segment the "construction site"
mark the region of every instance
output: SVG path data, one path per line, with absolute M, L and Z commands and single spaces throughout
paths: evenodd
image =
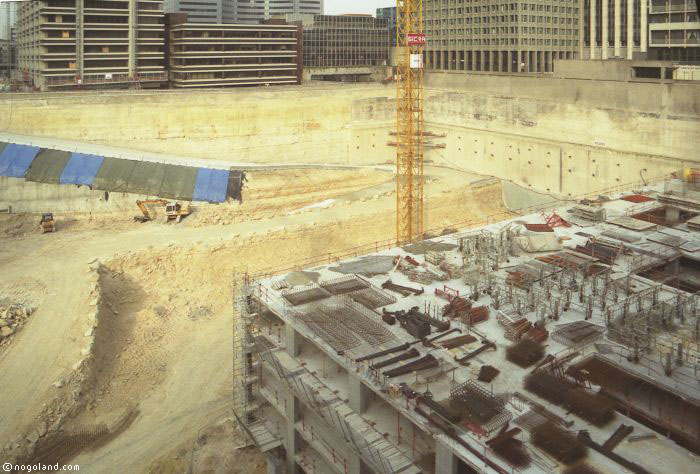
M 305 83 L 244 89 L 140 90 L 9 93 L 0 95 L 0 459 L 11 464 L 77 464 L 83 472 L 220 473 L 695 473 L 700 455 L 700 327 L 697 311 L 700 286 L 700 83 L 636 78 L 626 72 L 617 79 L 592 77 L 584 66 L 542 76 L 426 71 L 414 65 L 425 43 L 420 16 L 407 0 L 398 25 L 399 52 L 393 80 L 375 83 Z

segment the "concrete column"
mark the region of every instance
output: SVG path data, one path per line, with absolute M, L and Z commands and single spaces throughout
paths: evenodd
M 473 50 L 471 52 L 471 59 L 472 71 L 475 71 L 477 68 L 477 52 Z
M 614 57 L 621 57 L 621 0 L 615 0 L 614 7 Z
M 597 22 L 596 13 L 596 2 L 599 0 L 591 0 L 590 3 L 590 59 L 596 59 L 595 49 L 596 51 L 596 20 Z
M 366 411 L 368 400 L 369 390 L 362 382 L 356 374 L 349 372 L 347 375 L 348 379 L 349 405 L 354 411 L 361 415 Z
M 665 219 L 669 225 L 674 225 L 679 223 L 680 215 L 680 209 L 672 206 L 667 206 L 665 212 Z
M 485 71 L 486 67 L 486 55 L 489 53 L 486 51 L 482 51 L 480 52 L 481 60 L 481 71 Z
M 299 419 L 300 408 L 298 399 L 290 392 L 292 402 L 288 403 L 286 408 L 287 412 L 286 436 L 285 439 L 286 443 L 285 447 L 286 453 L 286 474 L 294 474 L 298 473 L 295 457 L 299 444 L 298 435 L 296 429 L 295 424 Z
M 267 468 L 266 470 L 267 474 L 284 474 L 285 469 L 285 465 L 283 461 L 276 457 L 271 455 L 267 457 Z
M 627 3 L 627 59 L 633 59 L 634 41 L 634 8 L 634 0 L 628 0 Z
M 450 447 L 445 444 L 440 439 L 436 439 L 436 452 L 435 456 L 436 462 L 435 474 L 457 474 L 458 470 L 458 461 L 456 457 L 453 453 Z
M 294 329 L 292 325 L 286 323 L 285 327 L 286 349 L 288 354 L 293 357 L 298 357 L 300 350 L 301 335 Z
M 525 71 L 529 73 L 533 71 L 531 71 L 531 66 L 530 62 L 531 58 L 531 53 L 530 51 L 526 51 L 525 54 Z
M 512 51 L 508 51 L 507 54 L 507 61 L 508 63 L 507 72 L 514 72 L 514 68 L 513 63 L 514 60 Z
M 129 56 L 128 63 L 128 71 L 129 77 L 134 77 L 137 70 L 137 34 L 138 28 L 137 1 L 129 1 L 129 32 L 128 36 L 129 40 L 128 51 Z
M 602 2 L 601 35 L 602 33 L 601 44 L 601 59 L 608 59 L 608 47 L 609 37 L 608 22 L 609 18 L 608 11 L 608 0 L 601 0 Z
M 647 42 L 649 33 L 648 22 L 648 4 L 647 0 L 641 0 L 640 11 L 640 52 L 647 52 Z
M 83 12 L 84 4 L 84 0 L 78 0 L 76 3 L 76 74 L 82 79 L 83 75 L 84 65 L 84 17 Z

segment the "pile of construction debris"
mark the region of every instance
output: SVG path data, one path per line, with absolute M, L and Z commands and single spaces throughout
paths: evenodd
M 11 341 L 12 337 L 27 321 L 30 316 L 35 312 L 36 308 L 19 304 L 11 304 L 9 305 L 0 305 L 0 346 L 7 344 Z

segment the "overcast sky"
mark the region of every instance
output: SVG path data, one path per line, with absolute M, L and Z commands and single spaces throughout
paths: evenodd
M 392 6 L 396 6 L 396 0 L 325 0 L 324 9 L 324 13 L 329 14 L 356 13 L 375 14 L 377 8 Z

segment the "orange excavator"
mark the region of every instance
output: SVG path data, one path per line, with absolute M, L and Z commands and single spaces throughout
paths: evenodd
M 134 220 L 138 222 L 145 222 L 155 220 L 148 208 L 148 204 L 157 204 L 165 207 L 165 223 L 169 222 L 170 220 L 174 220 L 179 223 L 183 217 L 189 216 L 190 212 L 189 204 L 183 205 L 179 202 L 163 200 L 164 199 L 154 199 L 150 200 L 137 200 L 136 203 L 143 215 L 134 217 Z

